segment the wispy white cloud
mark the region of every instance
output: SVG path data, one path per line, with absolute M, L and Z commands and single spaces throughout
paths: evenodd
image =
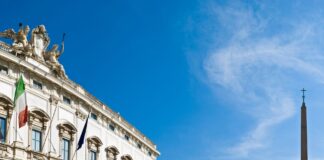
M 214 5 L 210 5 L 210 15 L 213 20 L 209 23 L 218 23 L 223 29 L 227 37 L 216 37 L 228 42 L 223 46 L 214 48 L 204 60 L 203 67 L 206 73 L 207 83 L 210 87 L 217 90 L 221 87 L 232 93 L 236 100 L 228 99 L 227 100 L 240 102 L 249 101 L 252 106 L 244 107 L 245 113 L 255 118 L 256 123 L 255 127 L 243 136 L 240 141 L 226 148 L 226 154 L 216 157 L 224 159 L 234 159 L 247 158 L 256 150 L 268 147 L 271 143 L 268 138 L 273 127 L 283 122 L 295 114 L 295 106 L 292 94 L 287 89 L 290 81 L 297 84 L 296 75 L 301 75 L 306 76 L 315 81 L 320 83 L 324 83 L 324 66 L 323 68 L 324 57 L 321 53 L 322 47 L 315 43 L 319 35 L 324 35 L 322 31 L 317 27 L 321 23 L 313 21 L 306 23 L 290 23 L 291 28 L 283 32 L 273 34 L 269 33 L 269 18 L 261 15 L 262 10 L 256 10 L 251 7 L 234 4 L 221 7 Z

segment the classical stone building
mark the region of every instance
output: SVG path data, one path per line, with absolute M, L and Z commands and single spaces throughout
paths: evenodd
M 64 48 L 64 40 L 60 45 L 53 45 L 52 49 L 47 49 L 50 41 L 45 28 L 43 25 L 34 28 L 29 35 L 29 27 L 21 25 L 17 33 L 11 28 L 0 33 L 0 142 L 0 159 L 45 160 L 45 159 L 58 160 L 102 160 L 155 160 L 159 155 L 157 148 L 148 138 L 122 118 L 119 114 L 113 111 L 107 106 L 87 92 L 84 88 L 68 79 L 65 73 L 63 66 L 59 63 L 58 58 L 63 52 Z M 15 84 L 21 75 L 25 81 L 26 97 L 29 111 L 27 124 L 20 129 L 16 129 L 14 111 L 13 97 L 15 90 Z M 86 135 L 84 144 L 81 149 L 75 152 L 79 138 L 87 117 L 90 112 Z

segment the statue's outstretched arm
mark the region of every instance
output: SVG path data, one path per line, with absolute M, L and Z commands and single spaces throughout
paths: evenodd
M 59 57 L 64 51 L 64 42 L 62 42 L 61 45 L 61 49 L 58 55 L 56 56 Z
M 65 33 L 63 33 L 63 35 L 61 45 L 61 49 L 59 55 L 56 57 L 59 57 L 64 51 L 64 43 Z

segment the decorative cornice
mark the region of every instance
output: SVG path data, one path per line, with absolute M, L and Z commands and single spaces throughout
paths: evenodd
M 21 59 L 11 54 L 4 50 L 0 46 L 0 58 L 13 63 L 17 65 L 22 69 L 32 73 L 45 79 L 47 81 L 58 86 L 53 86 L 55 87 L 61 88 L 70 94 L 76 97 L 85 105 L 90 107 L 106 117 L 116 124 L 116 128 L 121 128 L 131 135 L 135 138 L 139 140 L 146 146 L 154 153 L 157 155 L 161 154 L 157 150 L 155 145 L 136 129 L 131 125 L 118 114 L 109 108 L 89 93 L 84 90 L 80 85 L 76 84 L 68 79 L 62 79 L 36 66 L 36 65 Z M 78 109 L 76 109 L 75 115 L 81 119 L 85 119 L 87 116 Z M 54 98 L 52 102 L 55 102 Z

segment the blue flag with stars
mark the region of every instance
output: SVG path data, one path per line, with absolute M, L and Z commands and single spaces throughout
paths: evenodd
M 87 118 L 84 126 L 80 137 L 78 142 L 77 149 L 78 150 L 81 148 L 84 142 L 86 132 L 87 128 L 88 121 L 90 113 L 89 114 Z

